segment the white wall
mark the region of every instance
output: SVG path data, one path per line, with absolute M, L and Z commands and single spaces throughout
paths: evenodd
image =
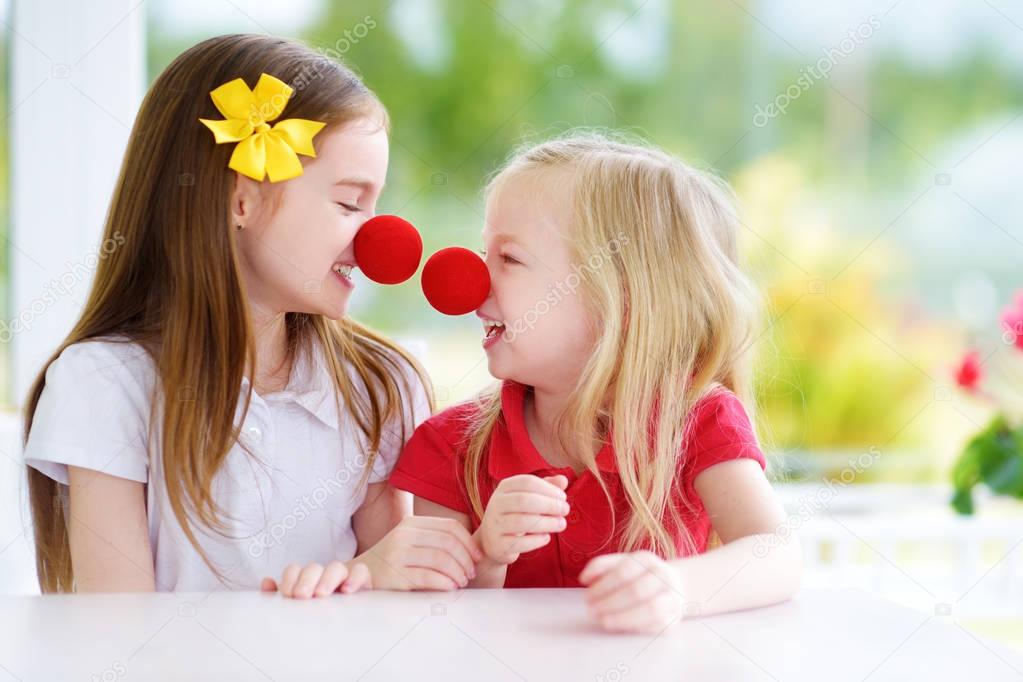
M 144 5 L 136 0 L 97 0 L 86 3 L 67 0 L 15 0 L 10 9 L 10 85 L 11 223 L 9 251 L 11 280 L 10 319 L 3 333 L 10 334 L 12 400 L 20 407 L 33 376 L 71 328 L 87 294 L 100 244 L 103 222 L 129 132 L 145 88 Z M 18 507 L 24 489 L 15 416 L 0 414 L 0 592 L 23 591 L 32 587 L 30 553 Z

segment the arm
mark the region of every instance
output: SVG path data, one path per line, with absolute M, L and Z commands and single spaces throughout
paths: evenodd
M 777 532 L 785 526 L 786 514 L 757 462 L 745 458 L 720 463 L 707 468 L 696 477 L 694 485 L 724 546 L 700 555 L 665 561 L 649 552 L 604 555 L 591 560 L 579 578 L 589 588 L 587 597 L 594 615 L 608 630 L 657 631 L 685 615 L 704 615 L 768 605 L 789 599 L 798 589 L 802 573 L 802 553 L 797 538 Z
M 472 537 L 472 541 L 482 554 L 476 565 L 476 575 L 471 577 L 468 587 L 499 588 L 504 586 L 508 566 L 518 560 L 521 554 L 538 549 L 550 542 L 552 533 L 564 530 L 569 509 L 565 492 L 569 481 L 562 475 L 543 478 L 529 474 L 524 474 L 503 479 L 491 495 L 479 527 Z M 416 514 L 442 515 L 459 523 L 468 531 L 470 527 L 469 516 L 418 497 L 415 503 Z
M 385 481 L 368 485 L 366 498 L 352 517 L 352 524 L 357 540 L 357 556 L 374 546 L 407 516 L 411 513 L 411 495 L 393 487 Z
M 306 598 L 316 596 L 323 597 L 338 591 L 349 593 L 365 588 L 399 590 L 450 590 L 466 585 L 475 574 L 474 564 L 479 555 L 465 527 L 452 519 L 409 515 L 411 495 L 383 482 L 368 485 L 366 499 L 352 517 L 352 524 L 357 540 L 357 555 L 349 561 L 333 560 L 324 566 L 315 562 L 304 567 L 293 563 L 284 570 L 279 586 L 271 577 L 264 578 L 261 585 L 263 591 L 280 591 L 284 597 Z
M 468 582 L 468 587 L 481 588 L 503 588 L 507 570 L 507 564 L 498 563 L 485 556 L 476 565 L 476 577 Z M 414 514 L 422 516 L 429 516 L 450 518 L 457 521 L 469 531 L 471 528 L 469 516 L 423 498 L 415 497 L 414 504 Z M 472 536 L 474 542 L 479 546 L 481 542 L 478 529 Z
M 679 572 L 690 601 L 697 604 L 701 615 L 765 606 L 789 599 L 798 590 L 802 574 L 802 550 L 795 535 L 780 536 L 777 531 L 785 525 L 786 514 L 758 464 L 751 459 L 729 461 L 709 467 L 695 479 L 694 485 L 722 542 L 722 546 L 703 554 L 674 561 L 673 565 Z
M 145 490 L 143 483 L 69 465 L 69 508 L 68 531 L 76 592 L 105 592 L 154 591 L 156 587 L 146 507 Z

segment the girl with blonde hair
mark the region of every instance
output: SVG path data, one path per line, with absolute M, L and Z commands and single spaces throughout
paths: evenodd
M 502 384 L 472 401 L 453 407 L 423 422 L 406 446 L 390 479 L 393 486 L 415 493 L 415 513 L 454 518 L 471 532 L 485 553 L 470 587 L 585 587 L 591 614 L 608 630 L 656 632 L 686 614 L 709 613 L 764 605 L 790 598 L 800 582 L 801 558 L 798 543 L 783 532 L 785 515 L 764 474 L 765 461 L 750 421 L 751 377 L 748 355 L 754 336 L 758 296 L 738 266 L 738 224 L 726 185 L 661 151 L 590 133 L 540 143 L 514 156 L 489 184 L 483 242 L 493 290 L 479 309 L 489 370 Z M 707 551 L 712 530 L 723 545 Z

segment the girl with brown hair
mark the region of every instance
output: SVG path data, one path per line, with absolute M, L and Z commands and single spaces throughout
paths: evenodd
M 306 596 L 332 588 L 451 589 L 470 580 L 478 553 L 464 528 L 452 520 L 408 516 L 408 495 L 389 487 L 386 480 L 404 442 L 433 409 L 427 378 L 413 357 L 389 340 L 344 315 L 353 291 L 354 235 L 374 211 L 386 177 L 388 117 L 379 100 L 349 69 L 298 43 L 267 36 L 235 35 L 209 39 L 184 52 L 156 79 L 137 115 L 107 218 L 103 243 L 118 244 L 101 259 L 82 315 L 33 385 L 27 404 L 25 446 L 40 586 L 44 592 L 76 591 L 256 589 L 262 576 L 283 574 L 281 589 L 289 596 Z M 298 565 L 331 565 L 328 582 Z

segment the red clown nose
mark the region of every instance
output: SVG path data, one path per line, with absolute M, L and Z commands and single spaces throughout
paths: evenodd
M 423 269 L 421 281 L 424 294 L 431 305 L 441 313 L 449 315 L 462 315 L 473 311 L 480 307 L 489 295 L 491 283 L 487 266 L 479 256 L 470 250 L 459 247 L 449 247 L 439 251 L 429 258 Z
M 379 215 L 365 222 L 356 234 L 354 241 L 355 257 L 359 268 L 370 280 L 382 284 L 396 284 L 406 281 L 414 275 L 419 266 L 423 251 L 423 243 L 420 235 L 413 225 L 401 218 L 393 215 Z

